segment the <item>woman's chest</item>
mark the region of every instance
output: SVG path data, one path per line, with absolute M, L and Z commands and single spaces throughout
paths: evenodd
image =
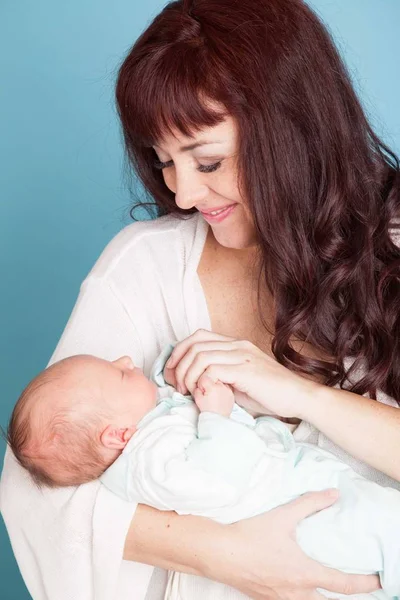
M 267 354 L 271 354 L 271 346 L 272 336 L 263 325 L 260 318 L 256 300 L 251 293 L 246 294 L 245 291 L 234 290 L 225 289 L 225 292 L 209 298 L 209 309 L 212 326 L 213 331 L 238 339 L 247 340 L 254 344 Z
M 229 273 L 210 271 L 206 272 L 199 270 L 199 277 L 207 305 L 212 331 L 237 339 L 241 339 L 251 341 L 263 351 L 270 354 L 272 336 L 262 323 L 256 290 L 251 280 L 237 277 Z M 266 306 L 264 317 L 268 322 L 268 310 Z
M 272 356 L 271 346 L 274 328 L 274 314 L 273 301 L 267 292 L 262 290 L 259 285 L 259 275 L 251 269 L 244 269 L 243 265 L 227 264 L 211 258 L 205 251 L 197 271 L 206 302 L 212 331 L 237 339 L 250 341 L 266 354 Z M 309 344 L 296 340 L 292 340 L 291 345 L 297 352 L 307 357 L 327 360 L 329 358 L 323 355 Z

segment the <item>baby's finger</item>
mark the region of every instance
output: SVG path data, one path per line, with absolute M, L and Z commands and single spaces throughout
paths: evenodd
M 199 383 L 198 386 L 203 392 L 204 393 L 209 393 L 214 387 L 217 382 L 213 381 L 205 372 L 201 377 L 202 380 L 200 385 Z

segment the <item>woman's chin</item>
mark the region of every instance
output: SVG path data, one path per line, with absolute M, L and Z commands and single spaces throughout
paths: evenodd
M 241 230 L 235 231 L 230 230 L 224 231 L 220 228 L 215 227 L 217 228 L 213 228 L 213 232 L 215 240 L 223 247 L 238 250 L 242 250 L 251 248 L 256 246 L 256 240 L 253 231 L 245 231 Z

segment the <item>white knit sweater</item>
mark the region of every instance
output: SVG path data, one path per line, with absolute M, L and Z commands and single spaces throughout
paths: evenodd
M 188 336 L 199 328 L 212 329 L 206 302 L 197 271 L 208 228 L 200 213 L 182 220 L 169 216 L 149 221 L 136 222 L 123 229 L 107 246 L 83 284 L 75 307 L 50 363 L 71 355 L 88 353 L 112 360 L 126 354 L 149 375 L 149 369 L 165 344 Z M 158 600 L 162 597 L 165 580 L 163 572 L 150 566 L 122 560 L 124 541 L 137 505 L 122 501 L 96 481 L 78 487 L 39 491 L 8 450 L 6 454 L 0 490 L 1 509 L 22 575 L 34 600 Z M 315 443 L 337 455 L 366 477 L 384 485 L 400 486 L 381 473 L 355 460 L 303 421 L 294 433 L 296 439 Z M 397 406 L 392 400 L 382 395 L 379 400 Z

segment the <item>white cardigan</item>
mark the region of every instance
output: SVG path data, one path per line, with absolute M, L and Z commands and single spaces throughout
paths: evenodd
M 208 226 L 198 212 L 183 220 L 168 215 L 155 220 L 136 222 L 124 228 L 108 245 L 81 286 L 79 297 L 50 363 L 75 354 L 92 354 L 111 360 L 127 354 L 149 375 L 149 369 L 165 344 L 188 336 L 199 328 L 211 329 L 207 303 L 196 271 L 205 242 Z M 137 505 L 120 500 L 97 481 L 79 487 L 38 491 L 27 474 L 17 463 L 11 453 L 7 450 L 0 489 L 0 505 L 19 567 L 33 600 L 158 600 L 162 598 L 163 572 L 150 566 L 122 560 L 124 541 Z M 364 464 L 358 462 L 303 421 L 294 433 L 295 439 L 315 443 L 337 455 L 366 477 L 384 485 L 400 487 L 398 483 Z M 390 399 L 381 395 L 380 400 L 398 406 Z

